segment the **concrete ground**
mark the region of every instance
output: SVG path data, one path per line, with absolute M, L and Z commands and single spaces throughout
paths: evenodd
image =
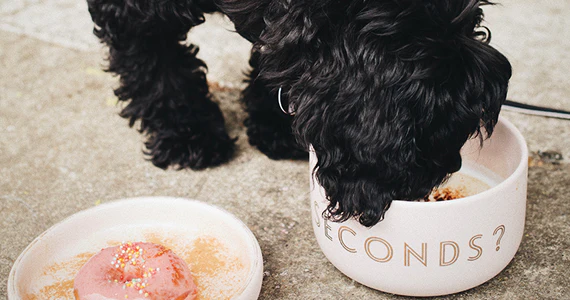
M 193 31 L 189 39 L 201 45 L 201 55 L 210 65 L 209 81 L 222 89 L 213 89 L 213 95 L 224 111 L 230 135 L 238 137 L 236 158 L 226 165 L 198 172 L 157 169 L 145 160 L 142 151 L 142 137 L 121 118 L 112 89 L 117 86 L 117 79 L 102 71 L 104 51 L 91 34 L 91 24 L 84 1 L 68 0 L 0 0 L 0 298 L 6 297 L 6 280 L 13 262 L 24 248 L 38 235 L 67 216 L 100 203 L 128 197 L 161 195 L 193 198 L 223 207 L 244 221 L 258 238 L 265 259 L 265 274 L 260 299 L 402 299 L 363 286 L 344 276 L 329 263 L 320 251 L 313 236 L 308 201 L 308 162 L 270 160 L 249 146 L 242 123 L 244 115 L 237 101 L 250 46 L 231 31 L 231 26 L 221 17 L 209 16 L 207 23 Z M 442 299 L 570 299 L 570 121 L 543 118 L 505 112 L 504 116 L 522 130 L 532 154 L 529 178 L 526 232 L 519 250 L 511 264 L 495 278 L 479 287 Z M 570 110 L 570 2 L 564 1 L 530 0 L 507 0 L 503 5 L 486 9 L 488 24 L 493 31 L 493 44 L 507 55 L 515 68 L 509 96 L 512 100 Z M 561 160 L 545 154 L 548 150 L 561 154 Z

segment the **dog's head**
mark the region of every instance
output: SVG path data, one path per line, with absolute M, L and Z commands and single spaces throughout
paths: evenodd
M 486 1 L 468 0 L 441 1 L 437 0 L 359 0 L 355 1 L 251 0 L 259 5 L 256 11 L 263 10 L 263 27 L 251 17 L 248 24 L 236 23 L 237 28 L 256 28 L 257 44 L 262 54 L 260 76 L 276 89 L 282 86 L 296 113 L 293 126 L 299 141 L 306 147 L 313 146 L 318 158 L 316 177 L 326 191 L 330 204 L 325 214 L 330 220 L 343 221 L 353 217 L 366 226 L 372 226 L 381 220 L 393 199 L 414 200 L 422 198 L 461 166 L 460 148 L 473 135 L 491 134 L 506 96 L 511 67 L 507 59 L 488 43 L 489 31 L 479 28 L 483 15 L 479 4 L 490 4 Z

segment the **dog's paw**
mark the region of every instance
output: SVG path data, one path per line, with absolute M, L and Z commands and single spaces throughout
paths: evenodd
M 247 129 L 247 134 L 249 138 L 249 143 L 271 159 L 308 159 L 308 154 L 307 150 L 302 149 L 295 139 L 291 129 L 290 121 L 284 120 L 278 117 L 272 117 L 271 114 L 264 116 L 251 116 L 245 122 Z
M 219 165 L 228 161 L 232 158 L 235 148 L 235 139 L 230 138 L 225 132 L 219 132 L 215 134 L 211 132 L 202 132 L 183 134 L 178 132 L 166 131 L 151 133 L 145 145 L 147 149 L 144 153 L 149 156 L 149 160 L 156 166 L 160 168 L 165 169 L 171 166 L 180 169 L 191 168 L 189 169 L 198 170 Z

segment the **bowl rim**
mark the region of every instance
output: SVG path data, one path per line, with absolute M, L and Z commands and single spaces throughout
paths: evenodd
M 259 243 L 253 233 L 245 223 L 232 213 L 218 206 L 194 199 L 180 197 L 164 196 L 140 196 L 136 197 L 123 198 L 114 200 L 81 210 L 66 217 L 48 228 L 31 241 L 18 256 L 14 262 L 9 273 L 7 283 L 7 299 L 19 299 L 20 295 L 17 285 L 16 278 L 18 274 L 20 265 L 29 251 L 36 247 L 42 238 L 62 225 L 69 222 L 73 222 L 75 219 L 80 218 L 84 215 L 112 208 L 130 202 L 137 202 L 144 201 L 154 203 L 160 202 L 162 204 L 166 201 L 186 205 L 195 205 L 205 207 L 221 213 L 224 217 L 233 221 L 240 226 L 238 230 L 244 232 L 248 243 L 253 249 L 253 257 L 247 277 L 244 283 L 232 298 L 240 297 L 244 294 L 255 278 L 256 272 L 259 268 L 259 263 L 263 264 L 263 257 Z

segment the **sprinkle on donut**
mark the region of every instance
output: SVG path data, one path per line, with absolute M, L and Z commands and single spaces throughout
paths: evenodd
M 139 242 L 123 242 L 118 246 L 102 249 L 100 253 L 94 256 L 80 271 L 75 280 L 75 290 L 80 294 L 90 295 L 99 294 L 111 299 L 165 299 L 182 295 L 184 299 L 193 299 L 196 289 L 188 266 L 168 248 L 158 244 Z M 100 280 L 104 280 L 107 285 L 102 285 Z
M 111 263 L 116 269 L 120 269 L 121 272 L 119 278 L 112 278 L 114 274 L 110 274 L 109 282 L 122 282 L 124 279 L 123 289 L 133 288 L 140 294 L 147 297 L 151 294 L 144 289 L 148 284 L 148 280 L 160 270 L 159 268 L 146 267 L 145 263 L 146 261 L 144 257 L 144 251 L 138 244 L 129 242 L 122 242 L 116 250 Z M 124 278 L 124 274 L 130 272 L 140 276 L 131 279 L 127 278 Z M 159 245 L 157 246 L 164 248 L 158 253 L 164 253 L 166 249 L 165 247 Z M 127 293 L 124 298 L 128 298 Z

